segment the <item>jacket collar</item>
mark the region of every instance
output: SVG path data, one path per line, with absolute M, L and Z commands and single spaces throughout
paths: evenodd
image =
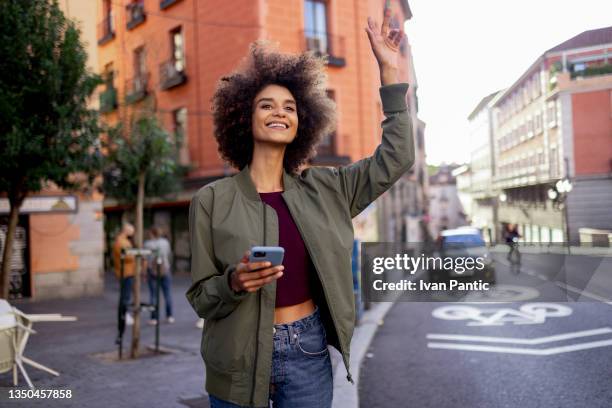
M 250 175 L 249 168 L 247 164 L 241 171 L 234 176 L 234 180 L 235 179 L 238 186 L 241 191 L 248 199 L 256 201 L 261 201 L 260 197 Z M 283 170 L 283 184 L 285 192 L 290 190 L 296 187 L 297 185 L 295 177 Z

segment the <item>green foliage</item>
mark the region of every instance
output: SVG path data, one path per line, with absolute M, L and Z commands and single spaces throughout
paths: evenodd
M 572 79 L 580 76 L 585 77 L 605 75 L 612 74 L 612 64 L 603 64 L 596 66 L 590 66 L 581 71 L 572 71 L 571 76 Z
M 86 69 L 87 55 L 80 39 L 80 32 L 75 23 L 65 17 L 59 8 L 56 0 L 0 0 L 0 191 L 9 192 L 9 196 L 24 196 L 30 191 L 39 191 L 49 180 L 64 188 L 78 187 L 72 174 L 83 172 L 88 175 L 90 181 L 100 169 L 102 161 L 98 146 L 99 126 L 97 112 L 89 109 L 87 103 L 95 88 L 101 83 L 101 79 Z
M 162 128 L 154 114 L 145 112 L 132 120 L 129 135 L 125 135 L 122 127 L 118 127 L 109 132 L 108 152 L 104 174 L 104 194 L 123 202 L 136 203 L 138 188 L 138 175 L 144 172 L 146 181 L 145 188 L 145 196 L 165 196 L 178 191 L 181 186 L 181 179 L 186 169 L 177 164 L 178 153 L 181 141 L 179 136 L 173 137 Z

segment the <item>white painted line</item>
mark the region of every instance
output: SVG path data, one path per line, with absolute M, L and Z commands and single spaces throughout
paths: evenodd
M 471 335 L 436 334 L 427 334 L 427 339 L 434 340 L 449 340 L 460 341 L 483 342 L 497 343 L 518 344 L 535 345 L 559 341 L 583 337 L 593 336 L 612 333 L 612 328 L 608 327 L 603 327 L 603 328 L 581 331 L 567 333 L 563 334 L 530 339 L 503 337 L 475 336 Z
M 510 347 L 487 346 L 481 345 L 458 344 L 446 343 L 428 343 L 427 346 L 431 348 L 456 350 L 475 351 L 511 354 L 538 355 L 551 355 L 590 349 L 609 346 L 612 346 L 612 339 L 605 340 L 565 346 L 556 347 L 545 349 L 522 348 Z
M 562 288 L 575 293 L 588 297 L 592 298 L 592 299 L 612 305 L 612 302 L 608 299 L 581 289 L 573 287 L 573 286 L 566 284 L 562 282 L 555 282 L 556 285 Z

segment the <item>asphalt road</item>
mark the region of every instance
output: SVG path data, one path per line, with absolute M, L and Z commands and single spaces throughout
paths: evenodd
M 612 270 L 607 263 L 582 257 L 572 257 L 572 266 L 559 273 L 558 264 L 539 256 L 524 255 L 521 269 L 511 271 L 503 256 L 496 261 L 497 283 L 514 290 L 525 288 L 521 302 L 468 304 L 464 303 L 434 303 L 398 302 L 391 309 L 376 334 L 361 368 L 359 384 L 360 406 L 365 407 L 518 407 L 522 408 L 549 407 L 561 408 L 568 407 L 612 407 L 612 305 L 601 302 L 570 302 L 577 297 L 575 291 L 566 291 L 562 284 L 570 279 L 572 288 L 579 287 L 595 297 L 607 295 Z M 580 275 L 580 265 L 591 271 Z M 581 300 L 594 300 L 583 295 Z

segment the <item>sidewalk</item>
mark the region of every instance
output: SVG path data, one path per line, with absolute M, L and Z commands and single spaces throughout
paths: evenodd
M 175 350 L 175 353 L 118 362 L 105 361 L 95 355 L 116 351 L 116 310 L 118 299 L 118 283 L 111 277 L 107 278 L 104 296 L 66 300 L 56 300 L 31 303 L 23 302 L 16 303 L 17 308 L 29 313 L 58 313 L 77 316 L 77 322 L 39 323 L 34 326 L 37 334 L 30 336 L 25 355 L 60 372 L 60 377 L 55 377 L 36 369 L 26 367 L 33 382 L 39 389 L 71 389 L 73 396 L 72 400 L 11 401 L 10 406 L 69 406 L 94 408 L 121 407 L 131 408 L 148 407 L 208 407 L 208 401 L 204 389 L 204 367 L 200 355 L 201 330 L 195 328 L 196 316 L 184 295 L 190 283 L 190 277 L 183 275 L 174 278 L 172 292 L 176 322 L 171 325 L 163 322 L 160 328 L 160 345 Z M 382 316 L 391 304 L 379 304 L 365 314 L 362 320 L 363 324 L 356 328 L 352 344 L 351 369 L 356 385 L 346 382 L 346 372 L 337 351 L 331 354 L 334 368 L 334 407 L 357 407 L 357 385 L 360 363 Z M 141 346 L 154 345 L 154 327 L 146 325 L 148 314 L 143 314 L 141 336 Z M 12 386 L 11 372 L 0 375 L 0 402 L 7 402 L 8 391 Z M 131 327 L 127 327 L 124 337 L 124 356 L 128 356 L 131 337 Z M 148 296 L 143 287 L 142 300 L 147 302 Z M 25 380 L 20 376 L 20 387 L 26 387 Z

